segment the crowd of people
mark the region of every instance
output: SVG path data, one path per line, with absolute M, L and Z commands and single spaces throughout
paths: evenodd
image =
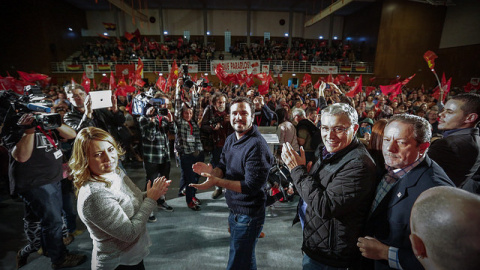
M 78 196 L 78 213 L 94 241 L 92 269 L 144 269 L 143 258 L 148 254 L 149 238 L 145 223 L 157 221 L 152 211 L 156 207 L 174 211 L 166 202 L 165 194 L 170 184 L 170 163 L 173 158 L 179 161 L 181 173 L 178 196 L 185 197 L 186 206 L 195 212 L 204 209 L 196 195 L 196 189 L 214 189 L 212 198 L 217 199 L 224 192 L 229 211 L 230 250 L 227 269 L 256 269 L 255 249 L 258 237 L 264 237 L 265 207 L 277 200 L 289 200 L 284 194 L 300 197 L 296 221 L 300 221 L 303 234 L 303 269 L 475 269 L 479 259 L 469 255 L 480 251 L 478 226 L 471 226 L 466 234 L 453 238 L 443 226 L 456 226 L 457 222 L 468 223 L 466 219 L 479 220 L 479 214 L 469 210 L 469 216 L 453 214 L 460 208 L 473 209 L 480 204 L 480 138 L 478 124 L 480 120 L 480 94 L 449 92 L 445 103 L 432 97 L 431 90 L 403 88 L 403 92 L 394 98 L 372 90 L 368 96 L 362 91 L 350 99 L 341 85 L 322 82 L 318 88 L 311 85 L 297 88 L 279 83 L 271 86 L 267 95 L 260 95 L 256 87 L 225 85 L 202 87 L 200 81 L 187 88 L 180 76 L 175 87 L 166 92 L 147 85 L 126 96 L 112 95 L 110 108 L 92 109 L 92 98 L 80 84 L 68 83 L 63 87 L 51 85 L 43 90 L 54 105 L 51 109 L 61 115 L 62 123 L 49 131 L 34 123 L 35 118 L 32 113 L 6 115 L 2 131 L 4 146 L 10 150 L 10 189 L 25 201 L 25 224 L 37 224 L 43 231 L 41 245 L 51 258 L 54 269 L 74 266 L 85 262 L 85 256 L 66 251 L 62 230 L 63 225 L 61 204 L 62 196 L 61 180 L 74 185 Z M 124 164 L 142 162 L 146 175 L 144 193 L 127 177 Z M 259 131 L 260 126 L 278 126 L 280 146 L 272 153 Z M 443 211 L 452 217 L 425 227 L 426 220 L 423 214 L 409 215 L 416 206 L 420 213 Z M 273 164 L 281 164 L 286 183 L 271 178 Z M 430 189 L 434 187 L 445 198 L 428 204 Z M 25 265 L 29 253 L 22 248 L 17 255 L 17 267 Z M 469 253 L 445 252 L 445 244 L 458 248 L 469 247 Z M 447 206 L 450 200 L 456 200 L 456 207 Z M 63 203 L 64 217 L 69 212 Z M 276 196 L 274 190 L 285 189 Z M 200 176 L 207 178 L 200 184 Z
M 160 60 L 167 59 L 188 62 L 193 62 L 204 60 L 224 59 L 224 53 L 216 54 L 215 43 L 210 43 L 205 46 L 201 40 L 190 40 L 184 39 L 172 40 L 168 38 L 162 43 L 156 41 L 152 38 L 148 39 L 145 37 L 128 40 L 123 37 L 106 39 L 101 38 L 91 41 L 87 41 L 83 44 L 80 55 L 73 58 L 73 62 L 97 62 L 101 63 L 114 62 L 125 62 L 135 59 L 142 58 L 140 59 Z M 349 42 L 345 43 L 335 40 L 329 45 L 326 40 L 310 40 L 294 38 L 290 47 L 288 45 L 288 40 L 284 39 L 276 41 L 264 40 L 254 40 L 251 44 L 247 46 L 246 42 L 237 41 L 228 49 L 234 59 L 247 60 L 278 60 L 297 61 L 320 62 L 333 62 L 346 63 L 358 61 L 362 61 L 362 45 L 358 44 L 354 45 Z
M 86 41 L 83 45 L 79 56 L 72 58 L 73 62 L 97 62 L 101 63 L 114 62 L 127 62 L 133 59 L 168 60 L 166 59 L 185 61 L 213 60 L 215 56 L 215 44 L 211 43 L 205 46 L 203 42 L 184 39 L 172 40 L 168 37 L 164 43 L 157 42 L 153 38 L 149 40 L 145 37 L 141 38 L 135 38 L 128 40 L 123 37 L 121 38 L 98 39 L 93 41 Z

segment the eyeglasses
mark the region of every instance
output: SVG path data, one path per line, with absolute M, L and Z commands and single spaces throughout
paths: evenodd
M 345 127 L 338 126 L 330 128 L 326 126 L 321 126 L 321 128 L 320 128 L 322 133 L 329 133 L 331 131 L 336 134 L 346 133 L 347 131 L 351 126 Z

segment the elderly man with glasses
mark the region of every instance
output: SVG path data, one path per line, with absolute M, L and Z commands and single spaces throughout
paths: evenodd
M 321 134 L 324 145 L 321 156 L 312 166 L 311 161 L 307 166 L 305 158 L 305 151 L 301 147 L 299 156 L 288 143 L 283 146 L 282 153 L 282 159 L 289 168 L 295 186 L 301 197 L 298 208 L 296 221 L 300 220 L 303 228 L 303 269 L 355 269 L 359 264 L 361 256 L 356 244 L 358 238 L 361 234 L 365 224 L 373 198 L 375 187 L 375 164 L 365 147 L 358 140 L 355 135 L 358 129 L 358 115 L 354 108 L 346 104 L 332 104 L 322 111 L 321 122 Z

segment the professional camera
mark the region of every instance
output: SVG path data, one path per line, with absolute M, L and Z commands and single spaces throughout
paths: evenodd
M 190 75 L 189 77 L 188 65 L 184 64 L 183 66 L 182 64 L 183 72 L 183 78 L 184 86 L 188 89 L 192 88 L 194 84 L 193 80 L 192 82 Z
M 211 118 L 208 122 L 210 126 L 214 127 L 215 126 L 219 123 L 221 124 L 224 120 L 224 117 L 220 116 L 215 117 Z
M 195 82 L 192 81 L 190 76 L 189 75 L 188 66 L 189 65 L 185 64 L 182 66 L 183 70 L 183 76 L 184 86 L 188 89 L 192 88 L 195 83 Z M 202 82 L 198 84 L 197 85 L 197 86 L 202 87 L 214 86 L 210 83 L 207 83 L 205 79 L 203 78 L 202 77 Z
M 160 108 L 162 107 L 160 106 L 165 104 L 165 100 L 162 98 L 151 98 L 148 102 L 148 103 L 150 106 L 148 107 L 154 107 L 155 109 L 156 114 L 160 116 L 167 116 L 168 114 L 168 108 Z
M 62 120 L 60 114 L 56 113 L 50 113 L 53 106 L 53 102 L 46 100 L 39 86 L 29 85 L 24 87 L 24 94 L 22 95 L 17 94 L 11 90 L 5 91 L 0 91 L 0 100 L 2 100 L 0 106 L 3 110 L 8 111 L 5 115 L 12 113 L 19 118 L 26 113 L 39 112 L 41 114 L 35 114 L 35 119 L 31 125 L 27 128 L 38 126 L 45 130 L 56 129 L 62 125 Z

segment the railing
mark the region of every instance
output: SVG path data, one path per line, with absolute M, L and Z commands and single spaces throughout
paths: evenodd
M 338 67 L 338 73 L 369 74 L 373 74 L 373 63 L 369 62 L 354 62 L 350 63 L 340 62 L 318 62 L 296 61 L 277 60 L 273 61 L 260 61 L 261 65 L 269 65 L 270 70 L 273 70 L 273 66 L 282 66 L 282 73 L 311 73 L 311 66 L 334 66 Z M 93 65 L 95 73 L 104 73 L 114 71 L 117 64 L 137 64 L 137 59 L 125 62 L 51 62 L 51 73 L 83 73 L 85 70 L 85 65 Z M 174 60 L 151 60 L 147 59 L 142 61 L 144 65 L 144 72 L 152 72 L 167 73 Z M 194 64 L 198 65 L 198 73 L 211 72 L 210 60 L 203 60 L 201 61 L 177 61 L 178 66 L 185 64 Z M 235 59 L 231 60 L 225 60 L 228 61 L 235 61 Z

